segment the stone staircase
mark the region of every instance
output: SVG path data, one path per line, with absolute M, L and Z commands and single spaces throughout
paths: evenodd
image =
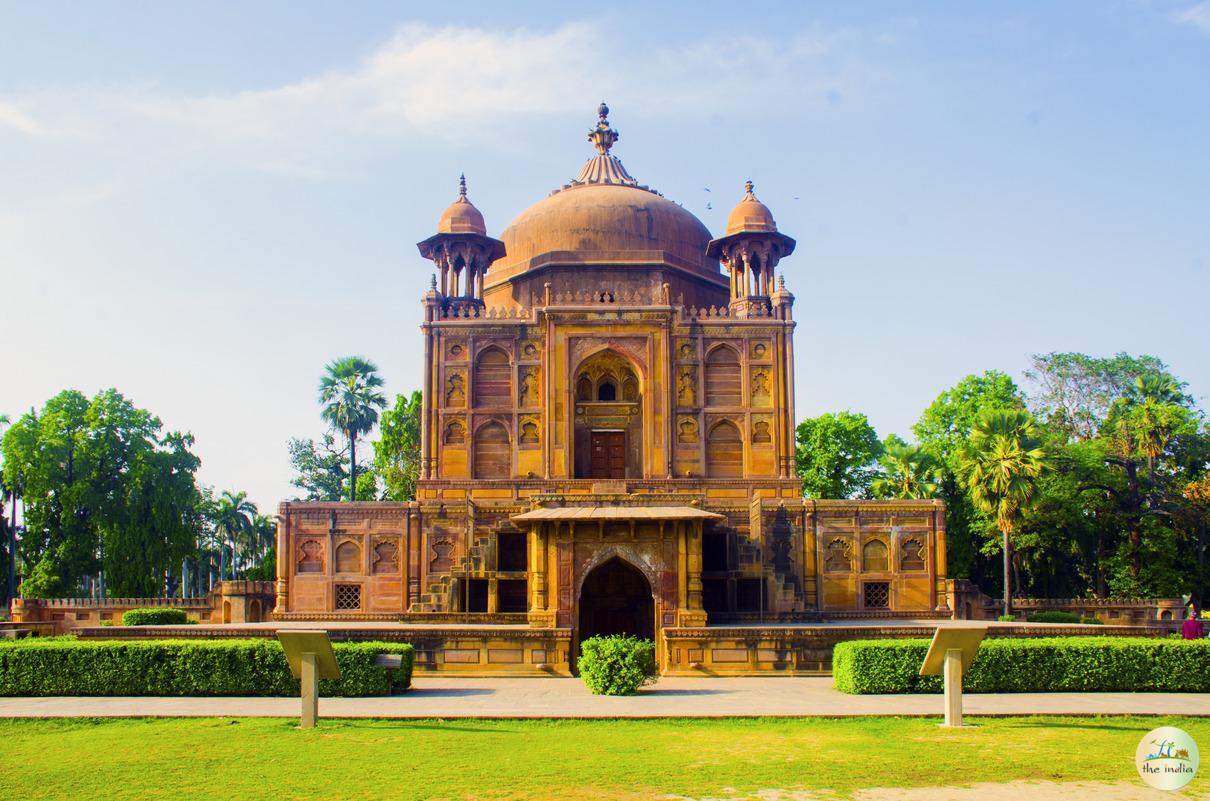
M 495 564 L 494 543 L 491 533 L 475 535 L 468 554 L 454 563 L 448 572 L 429 576 L 425 590 L 409 607 L 409 613 L 454 612 L 454 592 L 456 578 L 466 578 L 485 577 L 490 565 Z

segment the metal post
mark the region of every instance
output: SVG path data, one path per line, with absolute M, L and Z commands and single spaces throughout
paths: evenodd
M 944 669 L 944 701 L 945 705 L 944 726 L 949 727 L 963 727 L 962 698 L 962 649 L 948 649 L 945 654 Z
M 318 715 L 318 706 L 319 684 L 317 657 L 316 653 L 302 653 L 301 658 L 301 713 L 300 728 L 311 728 L 315 727 Z

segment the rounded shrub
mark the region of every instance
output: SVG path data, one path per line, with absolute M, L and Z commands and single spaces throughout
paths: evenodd
M 633 695 L 641 687 L 654 681 L 657 674 L 654 641 L 626 635 L 587 638 L 581 644 L 581 653 L 578 663 L 581 678 L 592 693 L 602 695 Z
M 138 608 L 125 611 L 122 616 L 122 625 L 129 626 L 178 625 L 187 624 L 191 622 L 185 610 L 173 608 Z
M 1011 614 L 1005 615 L 1003 614 L 996 617 L 998 622 L 1016 622 L 1016 616 Z

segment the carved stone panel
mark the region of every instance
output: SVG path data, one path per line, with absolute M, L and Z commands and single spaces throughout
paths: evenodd
M 540 389 L 539 370 L 535 367 L 527 367 L 522 371 L 520 383 L 519 402 L 521 407 L 532 407 L 540 405 Z
M 769 368 L 764 367 L 760 367 L 752 370 L 751 387 L 751 397 L 753 405 L 758 406 L 770 406 L 772 398 L 772 393 Z
M 442 573 L 447 572 L 451 569 L 453 562 L 452 556 L 454 549 L 452 541 L 447 538 L 442 537 L 433 541 L 431 545 L 432 557 L 429 564 L 429 573 Z
M 678 417 L 677 430 L 677 441 L 681 444 L 697 444 L 700 440 L 698 425 L 696 418 L 686 415 L 682 415 Z
M 697 405 L 697 380 L 696 369 L 692 368 L 684 368 L 679 371 L 677 382 L 677 402 L 680 407 L 692 407 Z
M 444 395 L 445 399 L 445 405 L 448 407 L 464 407 L 466 404 L 466 381 L 465 374 L 461 371 L 452 371 L 447 377 Z
M 372 549 L 371 558 L 371 573 L 376 574 L 399 574 L 399 540 L 395 538 L 376 539 Z
M 466 435 L 465 421 L 461 418 L 455 418 L 448 421 L 445 426 L 443 437 L 443 443 L 447 445 L 460 445 L 465 443 Z
M 323 545 L 320 541 L 313 539 L 306 539 L 301 542 L 299 548 L 299 556 L 296 569 L 296 573 L 322 573 L 324 569 L 323 553 L 324 549 Z

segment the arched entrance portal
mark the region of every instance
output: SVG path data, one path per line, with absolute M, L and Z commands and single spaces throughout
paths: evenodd
M 579 640 L 592 637 L 625 634 L 654 640 L 654 604 L 651 585 L 642 572 L 623 560 L 615 557 L 594 568 L 586 577 L 581 588 L 579 604 Z

